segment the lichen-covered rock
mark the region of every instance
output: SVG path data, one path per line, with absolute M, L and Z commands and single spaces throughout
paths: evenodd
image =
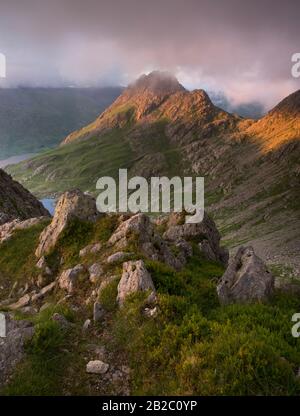
M 24 346 L 25 342 L 31 339 L 34 333 L 34 329 L 33 324 L 29 322 L 24 320 L 14 320 L 10 314 L 5 314 L 6 322 L 6 338 L 0 338 L 0 386 L 4 385 L 9 377 L 12 373 L 18 363 L 20 362 L 24 355 Z
M 58 283 L 60 288 L 67 291 L 71 295 L 79 285 L 81 279 L 88 279 L 89 274 L 85 266 L 81 264 L 80 264 L 72 268 L 63 271 L 59 277 L 58 279 Z
M 270 272 L 267 269 L 264 263 L 254 252 L 253 247 L 241 247 L 236 254 L 230 261 L 227 269 L 222 277 L 220 282 L 217 287 L 217 291 L 219 299 L 222 304 L 239 303 L 246 303 L 254 301 L 265 301 L 271 296 L 274 290 L 274 278 Z
M 164 262 L 176 269 L 180 269 L 183 265 L 182 258 L 173 254 L 168 245 L 155 230 L 150 221 L 149 217 L 142 213 L 138 213 L 120 224 L 116 231 L 113 233 L 108 242 L 109 245 L 112 245 L 118 249 L 123 249 L 131 245 L 133 245 L 143 254 L 150 259 Z
M 118 286 L 118 292 L 117 301 L 120 306 L 122 306 L 125 300 L 128 295 L 140 291 L 146 291 L 148 290 L 155 291 L 154 285 L 150 274 L 147 270 L 143 261 L 139 260 L 137 261 L 130 261 L 123 263 L 123 271 L 121 279 Z
M 99 215 L 99 212 L 97 211 L 95 199 L 90 196 L 83 193 L 79 190 L 72 190 L 64 193 L 60 198 L 57 203 L 53 219 L 51 223 L 41 234 L 39 240 L 39 244 L 36 250 L 36 255 L 39 259 L 43 255 L 49 253 L 55 246 L 61 234 L 67 227 L 72 219 L 78 219 L 88 221 L 95 221 Z
M 162 237 L 168 241 L 173 242 L 181 240 L 192 240 L 200 242 L 206 241 L 206 248 L 209 243 L 210 251 L 214 256 L 214 260 L 219 261 L 226 265 L 228 261 L 228 251 L 220 246 L 220 235 L 213 220 L 205 213 L 202 222 L 198 223 L 185 223 L 183 217 L 184 213 L 177 214 L 175 213 L 170 215 L 170 218 L 168 222 L 168 227 Z

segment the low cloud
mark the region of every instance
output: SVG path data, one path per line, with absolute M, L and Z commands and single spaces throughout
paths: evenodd
M 254 0 L 248 3 L 235 0 L 164 0 L 147 2 L 142 0 L 112 0 L 108 1 L 90 0 L 43 0 L 2 0 L 0 12 L 0 52 L 6 53 L 8 76 L 5 85 L 77 85 L 84 86 L 126 84 L 142 73 L 155 69 L 171 70 L 187 88 L 202 88 L 224 92 L 235 106 L 257 100 L 268 109 L 287 94 L 299 88 L 299 81 L 291 77 L 291 55 L 300 51 L 300 8 L 297 0 Z

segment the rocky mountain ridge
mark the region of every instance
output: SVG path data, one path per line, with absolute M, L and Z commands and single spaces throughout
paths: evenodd
M 11 176 L 0 169 L 0 226 L 5 223 L 16 219 L 23 220 L 41 216 L 48 216 L 50 215 L 40 202 L 28 191 L 21 185 L 12 179 Z
M 76 187 L 95 194 L 95 185 L 98 178 L 106 175 L 117 178 L 119 168 L 127 168 L 130 176 L 140 175 L 149 178 L 153 176 L 205 176 L 205 201 L 208 211 L 213 215 L 227 245 L 234 253 L 242 243 L 249 242 L 263 259 L 279 268 L 293 268 L 296 277 L 300 275 L 299 250 L 300 245 L 299 164 L 300 156 L 299 115 L 299 91 L 286 98 L 264 117 L 257 121 L 245 119 L 223 111 L 214 105 L 203 90 L 188 92 L 171 76 L 155 72 L 143 77 L 131 86 L 103 113 L 91 124 L 71 134 L 59 148 L 8 169 L 13 175 L 38 196 L 58 195 L 67 190 Z

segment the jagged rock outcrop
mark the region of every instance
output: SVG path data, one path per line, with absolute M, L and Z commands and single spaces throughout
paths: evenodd
M 254 301 L 266 301 L 273 294 L 274 288 L 274 278 L 270 272 L 267 269 L 264 263 L 254 252 L 253 247 L 241 247 L 236 254 L 230 261 L 227 269 L 222 277 L 220 282 L 217 287 L 217 291 L 219 299 L 222 304 L 239 303 L 246 303 Z
M 65 138 L 62 144 L 67 144 L 77 140 L 87 139 L 93 134 L 98 133 L 102 133 L 113 128 L 119 128 L 124 126 L 131 120 L 139 121 L 157 108 L 169 97 L 176 93 L 183 92 L 189 93 L 185 89 L 174 76 L 166 72 L 154 71 L 148 75 L 143 75 L 135 82 L 128 86 L 118 99 L 93 122 L 84 128 L 74 132 Z
M 10 314 L 5 314 L 6 324 L 6 338 L 0 338 L 0 387 L 5 384 L 8 378 L 11 374 L 24 355 L 24 346 L 25 342 L 32 338 L 34 333 L 34 329 L 33 324 L 29 322 L 24 320 L 14 320 Z
M 150 274 L 147 270 L 143 261 L 139 260 L 137 261 L 130 261 L 123 263 L 123 271 L 121 279 L 118 286 L 118 292 L 117 301 L 120 306 L 122 306 L 127 296 L 133 293 L 140 291 L 145 291 L 150 290 L 154 292 L 155 290 L 153 282 Z
M 174 255 L 168 245 L 155 230 L 147 215 L 139 213 L 122 222 L 109 239 L 108 244 L 112 245 L 116 248 L 121 250 L 133 244 L 137 250 L 150 259 L 164 262 L 176 269 L 180 269 L 185 264 L 186 258 L 184 254 L 186 250 L 182 250 L 181 255 Z
M 33 218 L 28 219 L 23 221 L 16 219 L 10 222 L 8 222 L 2 225 L 0 225 L 0 244 L 5 241 L 6 241 L 11 238 L 16 230 L 22 230 L 30 228 L 35 225 L 39 224 L 44 221 L 46 221 L 48 217 L 44 216 L 43 217 Z
M 73 268 L 68 269 L 63 271 L 59 277 L 58 278 L 58 283 L 60 288 L 67 291 L 71 295 L 80 284 L 80 281 L 82 284 L 82 280 L 87 280 L 89 276 L 89 274 L 85 266 L 81 264 L 79 264 Z
M 45 254 L 49 253 L 54 247 L 60 236 L 74 218 L 87 221 L 95 221 L 99 215 L 99 212 L 97 211 L 95 199 L 90 196 L 83 193 L 80 190 L 66 191 L 60 198 L 57 203 L 53 219 L 50 225 L 41 233 L 38 246 L 36 250 L 36 255 L 38 258 Z
M 188 241 L 193 240 L 199 242 L 199 247 L 203 254 L 208 260 L 219 261 L 226 265 L 228 261 L 228 251 L 220 246 L 220 235 L 214 221 L 205 213 L 202 222 L 193 224 L 187 223 L 189 224 L 184 223 L 183 213 L 175 213 L 170 216 L 168 223 L 168 227 L 163 235 L 163 239 L 173 242 L 184 240 Z
M 20 184 L 12 179 L 13 178 L 1 169 L 0 170 L 0 225 L 18 219 L 21 221 L 31 218 L 46 216 L 50 216 L 49 212 L 44 207 L 35 197 Z

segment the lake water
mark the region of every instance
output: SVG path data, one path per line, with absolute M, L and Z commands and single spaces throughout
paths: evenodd
M 40 201 L 43 205 L 50 213 L 53 217 L 54 214 L 56 202 L 56 199 L 50 198 L 43 198 L 45 199 L 41 199 Z
M 24 154 L 16 156 L 8 157 L 10 158 L 0 160 L 0 168 L 2 168 L 2 169 L 9 165 L 15 164 L 28 159 L 36 155 L 33 153 L 27 153 L 29 154 Z

